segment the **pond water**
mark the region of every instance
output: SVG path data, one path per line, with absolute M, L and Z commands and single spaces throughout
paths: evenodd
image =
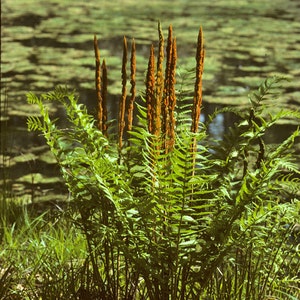
M 130 0 L 102 1 L 20 0 L 3 0 L 1 10 L 2 14 L 1 33 L 1 175 L 5 182 L 12 186 L 16 194 L 29 194 L 29 199 L 51 197 L 54 190 L 66 191 L 60 179 L 58 170 L 41 136 L 26 131 L 26 117 L 38 112 L 26 103 L 26 93 L 30 91 L 38 94 L 51 90 L 58 84 L 66 84 L 72 88 L 76 88 L 82 101 L 92 107 L 95 100 L 94 83 L 94 66 L 93 35 L 97 34 L 101 56 L 108 64 L 109 92 L 111 98 L 117 98 L 121 90 L 120 86 L 122 47 L 123 36 L 126 35 L 129 40 L 134 37 L 137 45 L 137 72 L 138 88 L 142 90 L 150 44 L 157 41 L 157 23 L 160 19 L 166 37 L 168 25 L 172 24 L 177 41 L 178 53 L 178 66 L 181 73 L 193 68 L 197 36 L 200 25 L 203 27 L 206 53 L 203 83 L 204 93 L 204 110 L 211 113 L 217 106 L 230 105 L 242 106 L 248 103 L 248 92 L 255 89 L 265 78 L 276 74 L 286 76 L 291 80 L 284 87 L 282 95 L 274 105 L 298 109 L 300 104 L 300 2 L 296 0 L 224 0 L 212 1 L 208 0 L 144 1 Z M 213 129 L 219 136 L 228 122 L 224 116 L 220 116 Z M 285 123 L 274 137 L 270 136 L 271 141 L 278 139 L 278 135 L 285 133 L 293 124 Z M 53 107 L 54 112 L 60 108 Z

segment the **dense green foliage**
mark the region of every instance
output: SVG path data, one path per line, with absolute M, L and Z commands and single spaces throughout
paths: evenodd
M 264 137 L 278 120 L 287 116 L 300 119 L 300 112 L 282 111 L 268 115 L 268 106 L 278 102 L 275 93 L 281 79 L 276 77 L 265 81 L 256 92 L 251 95 L 249 107 L 242 110 L 234 109 L 224 109 L 213 114 L 206 124 L 200 124 L 199 133 L 191 133 L 186 114 L 190 107 L 185 96 L 178 102 L 178 106 L 187 108 L 178 110 L 175 142 L 172 151 L 163 151 L 163 138 L 152 135 L 147 131 L 146 114 L 143 105 L 138 106 L 138 121 L 131 132 L 124 147 L 120 150 L 116 139 L 106 137 L 96 128 L 94 119 L 78 101 L 74 93 L 61 88 L 40 97 L 28 93 L 28 102 L 39 106 L 42 118 L 32 117 L 28 119 L 29 130 L 41 130 L 60 166 L 71 195 L 70 208 L 64 213 L 79 230 L 86 243 L 86 255 L 80 266 L 80 279 L 74 273 L 69 297 L 98 299 L 265 299 L 272 296 L 282 299 L 296 299 L 299 292 L 299 251 L 296 238 L 291 236 L 294 226 L 299 220 L 299 210 L 300 174 L 293 146 L 300 133 L 298 128 L 278 146 L 265 145 Z M 239 117 L 221 140 L 215 140 L 209 133 L 209 123 L 220 114 L 233 113 Z M 47 101 L 57 101 L 65 107 L 69 123 L 63 127 L 50 118 L 47 108 Z M 47 280 L 47 285 L 55 285 L 55 281 Z

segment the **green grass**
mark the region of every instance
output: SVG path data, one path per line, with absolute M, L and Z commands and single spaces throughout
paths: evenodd
M 56 213 L 55 217 L 52 211 L 51 218 L 48 211 L 37 217 L 32 218 L 28 213 L 26 207 L 9 206 L 5 214 L 11 216 L 12 212 L 15 218 L 15 222 L 8 221 L 8 218 L 2 218 L 1 223 L 1 229 L 2 233 L 0 259 L 1 263 L 0 295 L 6 299 L 75 299 L 75 294 L 81 284 L 80 270 L 83 266 L 84 262 L 87 258 L 86 247 L 86 241 L 78 229 L 77 230 L 64 213 Z M 13 199 L 2 199 L 1 202 L 9 201 L 13 203 Z
M 2 232 L 0 258 L 1 267 L 0 274 L 0 299 L 99 299 L 94 293 L 96 289 L 91 254 L 87 246 L 88 242 L 95 242 L 94 237 L 89 241 L 74 222 L 75 214 L 68 210 L 52 213 L 47 212 L 37 217 L 32 218 L 27 212 L 25 207 L 21 208 L 17 205 L 7 205 L 6 214 L 2 213 L 1 228 Z M 296 299 L 299 294 L 299 269 L 300 265 L 299 252 L 295 244 L 288 244 L 289 232 L 276 224 L 281 224 L 293 215 L 297 206 L 290 204 L 278 215 L 272 209 L 274 228 L 265 236 L 261 236 L 262 231 L 259 225 L 253 227 L 249 223 L 250 217 L 244 224 L 245 235 L 234 241 L 234 246 L 228 256 L 215 270 L 207 287 L 203 290 L 201 299 Z M 144 292 L 143 281 L 140 280 L 135 299 L 148 299 L 147 293 Z M 254 214 L 260 214 L 260 218 L 264 218 L 269 212 L 261 208 Z M 11 199 L 2 199 L 1 202 L 9 200 L 11 204 L 15 202 Z M 97 267 L 101 270 L 103 265 L 98 261 Z M 185 294 L 185 299 L 196 299 Z M 251 235 L 251 245 L 247 244 L 250 238 L 246 236 Z M 247 226 L 251 226 L 251 230 L 247 232 Z M 94 250 L 98 254 L 96 244 Z M 10 218 L 2 218 L 6 215 Z M 197 272 L 197 266 L 193 270 Z

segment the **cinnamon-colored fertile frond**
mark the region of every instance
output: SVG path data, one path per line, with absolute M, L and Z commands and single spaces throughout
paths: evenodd
M 159 45 L 157 61 L 156 82 L 155 103 L 154 107 L 155 113 L 154 123 L 155 128 L 154 133 L 157 136 L 159 136 L 161 132 L 161 112 L 162 100 L 163 92 L 164 78 L 163 71 L 164 49 L 164 39 L 160 23 L 158 24 L 159 44 Z
M 197 132 L 198 130 L 198 126 L 200 118 L 202 101 L 202 79 L 204 63 L 204 49 L 203 36 L 202 27 L 200 27 L 198 38 L 196 57 L 196 79 L 195 83 L 194 96 L 192 112 L 192 122 L 191 131 L 193 132 Z
M 132 130 L 133 118 L 134 103 L 136 94 L 136 87 L 135 89 L 136 83 L 136 50 L 135 43 L 134 39 L 132 39 L 131 56 L 130 64 L 131 66 L 130 82 L 131 86 L 130 92 L 131 94 L 128 106 L 128 127 L 127 127 L 129 131 Z
M 164 50 L 164 39 L 162 29 L 160 23 L 158 24 L 159 44 L 159 45 L 157 61 L 157 65 L 156 82 L 156 91 L 157 97 L 161 98 L 162 97 L 163 87 L 163 81 L 164 79 L 163 74 L 163 70 Z
M 125 36 L 124 35 L 123 44 L 123 51 L 122 70 L 122 93 L 119 106 L 119 147 L 122 148 L 122 144 L 123 136 L 125 125 L 125 118 L 126 98 L 126 90 L 127 76 L 126 72 L 127 56 L 127 41 Z
M 170 94 L 169 96 L 170 77 L 171 71 L 172 51 L 172 27 L 170 24 L 169 29 L 166 51 L 166 66 L 165 70 L 164 87 L 163 97 L 162 106 L 162 131 L 165 137 L 168 131 L 169 117 L 169 102 Z
M 161 24 L 158 22 L 158 32 L 159 40 L 157 56 L 157 61 L 155 60 L 154 51 L 154 46 L 151 45 L 146 81 L 146 91 L 145 95 L 147 114 L 147 121 L 148 131 L 159 139 L 159 151 L 162 146 L 166 153 L 172 150 L 175 140 L 176 118 L 175 120 L 176 98 L 175 88 L 176 80 L 175 72 L 176 74 L 177 55 L 176 40 L 173 36 L 172 24 L 169 27 L 166 49 L 164 49 L 164 39 Z M 135 41 L 132 39 L 130 63 L 130 94 L 128 98 L 126 89 L 127 79 L 126 67 L 127 63 L 127 41 L 124 36 L 123 47 L 122 74 L 122 93 L 120 98 L 119 107 L 118 124 L 119 148 L 122 148 L 124 134 L 125 130 L 132 131 L 134 115 L 134 103 L 136 95 L 136 48 Z M 98 105 L 98 128 L 107 136 L 107 107 L 106 103 L 107 95 L 107 68 L 106 70 L 105 60 L 100 68 L 100 53 L 98 48 L 96 35 L 94 38 L 94 43 L 96 67 L 95 77 Z M 192 108 L 192 116 L 191 132 L 196 133 L 198 130 L 200 118 L 202 101 L 202 81 L 204 58 L 204 46 L 202 29 L 200 26 L 198 37 L 196 57 L 196 78 L 194 86 L 194 94 Z M 194 140 L 192 152 L 195 153 L 195 148 L 196 142 Z M 164 59 L 166 55 L 165 70 L 164 67 Z
M 101 91 L 101 76 L 100 57 L 100 52 L 98 47 L 98 43 L 96 35 L 94 35 L 94 42 L 95 62 L 95 83 L 97 100 L 98 106 L 98 110 L 97 117 L 98 125 L 97 125 L 99 130 L 103 131 L 103 107 Z
M 175 85 L 176 81 L 176 77 L 175 75 L 176 71 L 177 53 L 176 44 L 176 40 L 173 36 L 172 26 L 170 24 L 169 29 L 166 51 L 166 64 L 164 84 L 164 89 L 162 105 L 162 132 L 165 139 L 164 143 L 166 152 L 170 151 L 173 147 L 175 135 L 175 114 L 174 114 L 176 103 Z
M 148 130 L 150 133 L 154 133 L 154 102 L 155 94 L 154 96 L 155 86 L 155 67 L 154 48 L 152 44 L 151 46 L 147 72 L 146 83 L 146 98 L 147 114 Z
M 108 116 L 107 118 L 108 113 L 107 108 L 107 81 L 108 83 L 107 76 L 107 69 L 106 64 L 104 58 L 101 66 L 102 74 L 102 87 L 101 91 L 102 105 L 103 116 L 102 117 L 102 131 L 105 136 L 107 136 L 107 124 Z
M 173 147 L 175 140 L 175 135 L 176 121 L 174 111 L 175 113 L 176 101 L 175 85 L 176 81 L 176 71 L 177 53 L 176 38 L 174 38 L 172 44 L 172 54 L 170 67 L 169 82 L 169 127 L 168 137 L 169 139 L 169 149 L 170 151 Z

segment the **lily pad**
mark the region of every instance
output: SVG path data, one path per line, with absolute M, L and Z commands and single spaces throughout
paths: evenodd
M 9 27 L 5 28 L 5 35 L 12 36 L 13 36 L 14 40 L 26 40 L 32 38 L 34 35 L 34 30 L 32 27 L 24 26 L 12 26 L 14 27 Z
M 14 162 L 24 162 L 33 161 L 38 158 L 37 157 L 35 154 L 31 153 L 27 153 L 25 154 L 24 154 L 17 156 L 13 158 Z
M 39 156 L 39 160 L 40 160 L 48 164 L 56 164 L 57 162 L 57 161 L 53 155 L 51 151 L 48 150 L 47 152 L 43 153 Z
M 45 177 L 43 174 L 39 173 L 33 173 L 22 176 L 16 180 L 19 182 L 31 184 L 37 184 L 42 183 L 47 184 L 61 182 L 61 178 L 57 177 Z

